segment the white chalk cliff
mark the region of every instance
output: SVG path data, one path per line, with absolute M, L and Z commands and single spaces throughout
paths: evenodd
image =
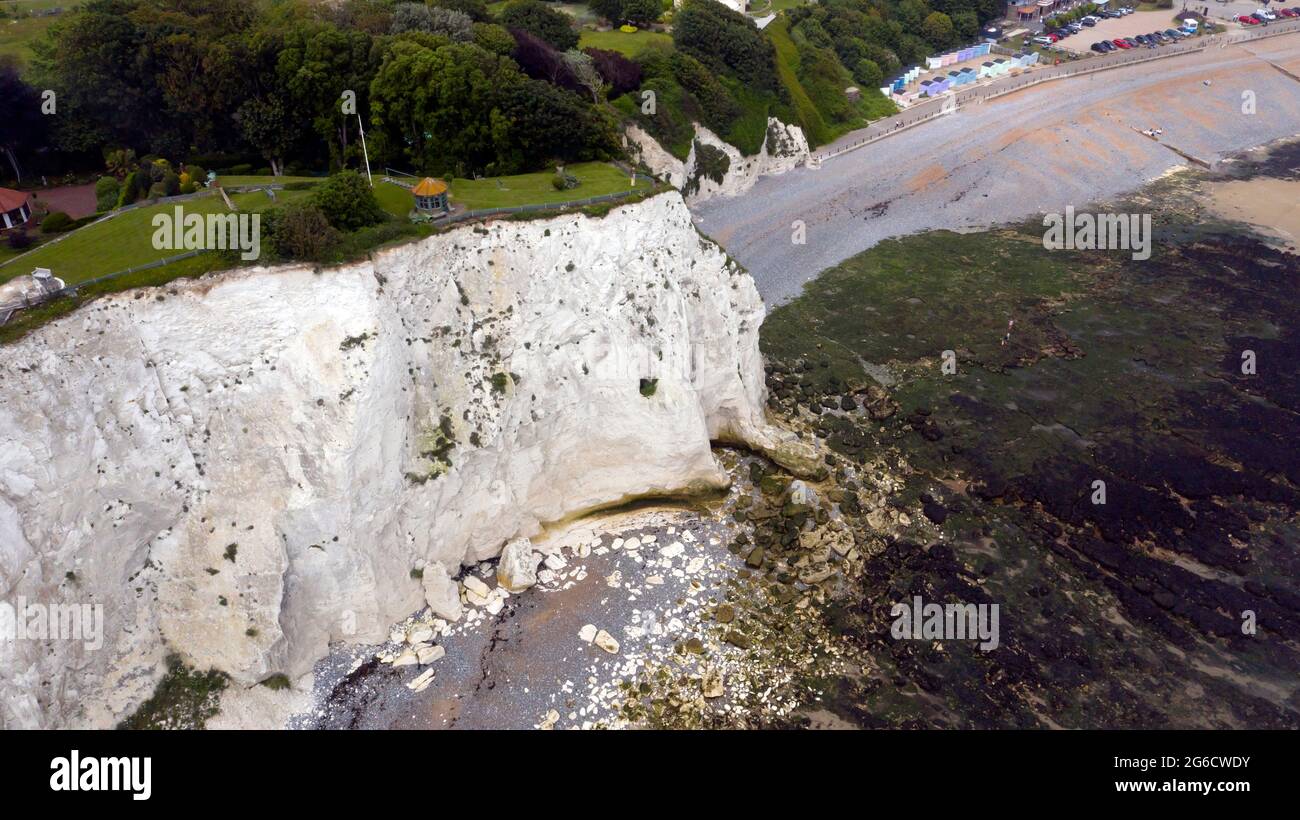
M 688 202 L 695 203 L 705 201 L 716 196 L 735 196 L 750 190 L 761 176 L 785 173 L 807 162 L 811 154 L 807 139 L 800 127 L 786 124 L 775 118 L 769 118 L 767 136 L 758 153 L 749 157 L 702 125 L 694 123 L 695 137 L 685 162 L 676 158 L 648 133 L 636 125 L 629 125 L 626 130 L 627 146 L 632 155 L 645 164 L 655 176 L 682 190 Z M 696 143 L 709 146 L 722 152 L 727 158 L 727 170 L 720 181 L 701 173 L 698 161 Z
M 152 693 L 170 651 L 200 668 L 216 667 L 246 685 L 277 673 L 302 676 L 334 641 L 379 642 L 394 622 L 425 605 L 426 591 L 411 569 L 426 567 L 425 580 L 499 553 L 509 539 L 534 535 L 542 524 L 639 496 L 688 493 L 726 485 L 710 441 L 744 443 L 807 471 L 811 454 L 765 422 L 758 331 L 765 311 L 750 277 L 697 232 L 679 194 L 669 193 L 592 218 L 580 215 L 466 227 L 377 253 L 372 260 L 315 272 L 311 267 L 251 268 L 104 298 L 0 351 L 0 600 L 104 605 L 104 647 L 94 651 L 78 641 L 0 641 L 0 727 L 111 726 Z

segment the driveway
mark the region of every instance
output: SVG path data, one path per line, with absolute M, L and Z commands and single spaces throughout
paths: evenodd
M 50 212 L 61 211 L 67 213 L 73 220 L 94 214 L 98 210 L 94 184 L 86 184 L 75 186 L 66 186 L 35 191 L 33 193 L 39 203 Z

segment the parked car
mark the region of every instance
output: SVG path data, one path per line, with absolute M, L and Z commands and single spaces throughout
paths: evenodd
M 1256 10 L 1253 14 L 1254 17 L 1261 20 L 1266 20 L 1273 21 L 1277 19 L 1276 14 L 1269 10 L 1260 8 Z
M 1101 42 L 1095 42 L 1090 46 L 1090 50 L 1099 53 L 1105 53 L 1105 49 L 1103 47 Z
M 1249 15 L 1240 15 L 1235 19 L 1241 24 L 1245 26 L 1252 26 L 1257 25 L 1261 22 L 1254 17 Z
M 1132 46 L 1128 44 L 1126 40 L 1122 39 L 1116 39 L 1111 42 L 1118 48 L 1124 50 L 1130 49 Z
M 1282 8 L 1278 10 L 1278 14 L 1286 18 L 1293 18 L 1300 17 L 1300 13 L 1290 8 Z
M 1047 36 L 1039 36 L 1033 38 L 1032 42 L 1045 46 L 1050 46 L 1054 41 Z

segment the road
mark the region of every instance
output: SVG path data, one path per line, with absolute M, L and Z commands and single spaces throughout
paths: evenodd
M 1210 164 L 1245 149 L 1300 133 L 1300 33 L 1217 47 L 1198 52 L 1042 84 L 982 103 L 962 106 L 957 111 L 862 148 L 782 175 L 765 177 L 743 196 L 710 199 L 693 207 L 698 227 L 749 269 L 769 307 L 790 300 L 818 273 L 889 238 L 931 229 L 969 230 L 1021 220 L 1036 214 L 1085 206 L 1135 189 L 1195 157 Z M 1138 133 L 1151 127 L 1164 130 L 1159 143 Z

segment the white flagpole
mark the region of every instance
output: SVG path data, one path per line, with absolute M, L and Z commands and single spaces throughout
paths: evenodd
M 363 154 L 365 161 L 368 181 L 371 187 L 373 187 L 373 180 L 368 159 L 368 150 L 366 146 L 363 122 L 358 112 L 358 122 L 361 139 L 363 146 Z

